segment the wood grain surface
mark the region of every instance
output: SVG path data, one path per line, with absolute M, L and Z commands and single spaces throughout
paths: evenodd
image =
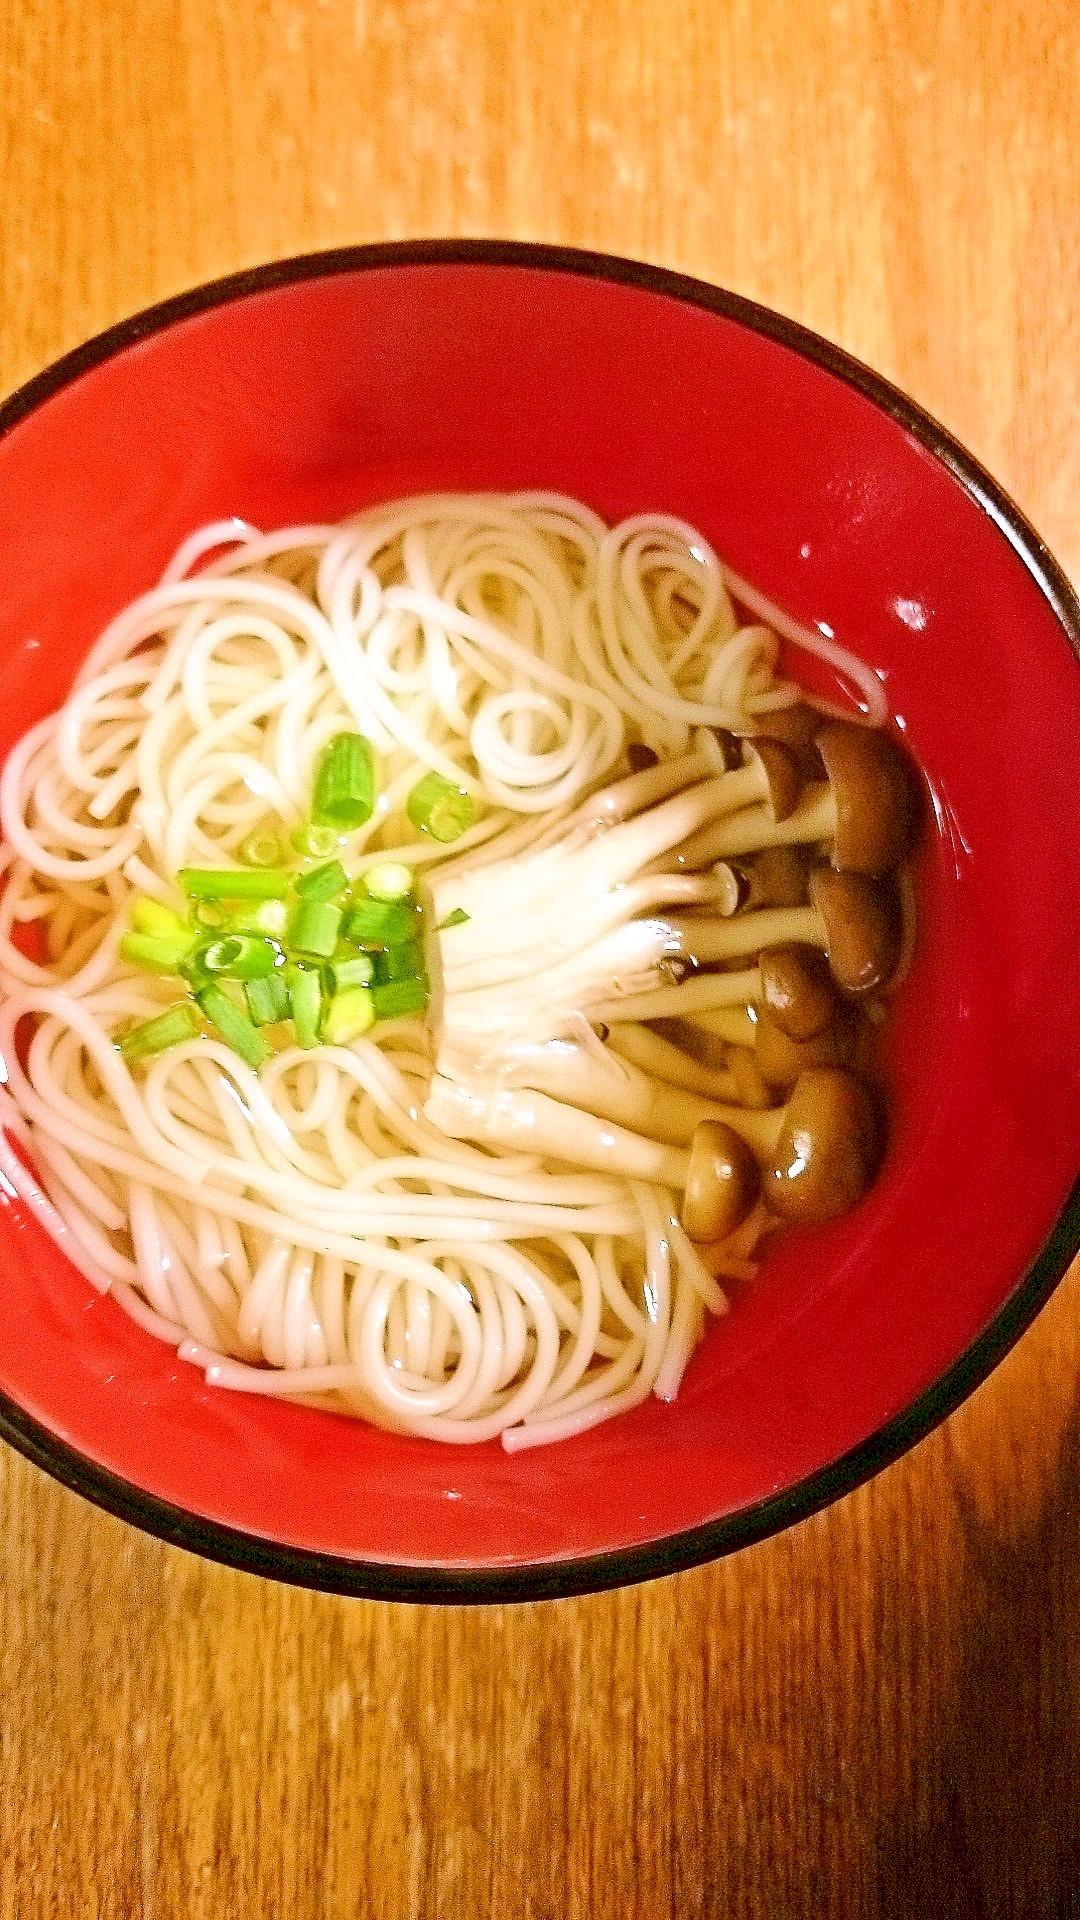
M 292 1591 L 197 1561 L 96 1512 L 5 1449 L 0 1456 L 0 1920 L 353 1916 L 366 1920 L 690 1920 L 690 1916 L 931 1916 L 996 1920 L 1080 1913 L 1080 1272 L 1075 1268 L 1019 1348 L 951 1421 L 870 1486 L 795 1530 L 713 1567 L 625 1593 L 512 1609 L 408 1609 Z M 991 466 L 1076 579 L 1080 576 L 1080 11 L 1068 0 L 1015 9 L 981 0 L 177 0 L 0 0 L 0 391 L 116 319 L 196 282 L 275 256 L 346 242 L 438 233 L 540 238 L 638 255 L 731 286 L 809 323 L 905 386 Z

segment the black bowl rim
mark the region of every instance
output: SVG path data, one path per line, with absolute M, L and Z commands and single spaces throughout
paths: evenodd
M 1080 1177 L 1044 1243 L 1002 1307 L 942 1377 L 855 1447 L 792 1487 L 730 1514 L 667 1537 L 593 1555 L 511 1564 L 456 1565 L 362 1560 L 293 1547 L 201 1517 L 142 1489 L 82 1454 L 0 1392 L 0 1436 L 68 1489 L 153 1536 L 234 1568 L 302 1587 L 398 1602 L 473 1604 L 536 1601 L 605 1590 L 684 1571 L 765 1539 L 852 1492 L 930 1433 L 985 1379 L 1033 1321 L 1080 1249 Z M 0 437 L 87 370 L 189 317 L 260 292 L 308 280 L 374 270 L 454 265 L 544 270 L 624 285 L 705 309 L 779 342 L 855 389 L 902 426 L 943 464 L 1011 546 L 1053 610 L 1068 644 L 1080 659 L 1080 602 L 1064 572 L 1022 512 L 973 455 L 910 397 L 842 349 L 799 323 L 741 295 L 644 261 L 556 245 L 485 239 L 422 239 L 345 247 L 295 256 L 248 268 L 174 296 L 114 325 L 58 359 L 0 404 Z

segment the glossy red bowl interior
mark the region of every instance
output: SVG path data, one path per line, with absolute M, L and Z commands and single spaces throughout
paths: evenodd
M 270 1575 L 346 1591 L 464 1600 L 563 1593 L 639 1578 L 709 1558 L 807 1514 L 896 1455 L 957 1404 L 1026 1325 L 1080 1244 L 1080 946 L 1077 605 L 1066 580 L 1013 507 L 972 459 L 902 396 L 819 339 L 744 301 L 648 268 L 542 248 L 436 243 L 317 257 L 262 269 L 166 304 L 69 356 L 0 409 L 0 639 L 4 681 L 0 752 L 63 696 L 80 657 L 109 615 L 151 581 L 187 529 L 231 513 L 265 526 L 338 514 L 379 497 L 436 487 L 557 487 L 610 515 L 661 507 L 696 521 L 732 565 L 797 615 L 823 621 L 880 670 L 933 797 L 919 876 L 920 948 L 894 1028 L 891 1143 L 881 1179 L 853 1216 L 778 1247 L 755 1287 L 709 1335 L 674 1406 L 655 1403 L 571 1442 L 517 1456 L 391 1437 L 325 1414 L 212 1390 L 77 1276 L 9 1194 L 0 1196 L 0 1432 L 69 1486 L 168 1539 Z

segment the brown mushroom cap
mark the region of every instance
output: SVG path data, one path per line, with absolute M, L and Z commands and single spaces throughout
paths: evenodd
M 819 730 L 815 740 L 828 775 L 836 809 L 836 824 L 833 837 L 832 863 L 838 869 L 879 876 L 898 867 L 912 848 L 918 823 L 918 794 L 911 762 L 893 734 L 882 728 L 873 728 L 842 721 L 830 721 Z
M 792 844 L 764 848 L 755 856 L 747 869 L 749 882 L 748 905 L 796 906 L 805 903 L 808 897 L 808 878 L 811 861 L 810 852 L 804 845 Z
M 728 729 L 717 727 L 709 729 L 716 742 L 723 765 L 725 770 L 733 770 L 743 764 L 743 749 L 740 737 Z
M 762 1078 L 772 1089 L 786 1090 L 792 1087 L 807 1069 L 819 1067 L 848 1067 L 855 1060 L 859 1037 L 859 1025 L 856 1010 L 849 1002 L 838 1009 L 832 1022 L 817 1034 L 803 1041 L 791 1038 L 775 1022 L 764 1007 L 758 1007 L 755 1031 L 755 1059 Z
M 658 764 L 660 756 L 655 750 L 641 742 L 631 741 L 626 746 L 626 760 L 632 775 L 648 770 Z
M 752 1110 L 765 1110 L 777 1104 L 772 1089 L 762 1073 L 753 1048 L 742 1046 L 732 1047 L 730 1058 L 730 1070 L 733 1080 L 735 1097 L 740 1105 Z
M 839 1002 L 837 989 L 826 958 L 820 949 L 804 943 L 791 941 L 764 949 L 758 958 L 763 1002 L 772 1020 L 787 1036 L 796 1041 L 809 1040 L 827 1028 L 835 1018 Z
M 760 1178 L 757 1161 L 750 1146 L 726 1122 L 702 1121 L 694 1132 L 680 1216 L 682 1225 L 692 1241 L 712 1242 L 724 1239 L 745 1219 L 758 1197 Z
M 800 843 L 766 848 L 745 862 L 721 861 L 714 865 L 712 873 L 722 891 L 722 897 L 717 909 L 724 918 L 745 908 L 752 909 L 763 906 L 797 906 L 806 903 L 808 896 L 808 877 L 811 861 L 811 851 Z
M 864 1083 L 848 1070 L 824 1067 L 807 1070 L 798 1080 L 788 1103 L 776 1151 L 764 1175 L 763 1195 L 768 1206 L 783 1219 L 798 1224 L 816 1224 L 841 1216 L 854 1206 L 869 1186 L 880 1157 L 880 1131 L 874 1102 Z
M 810 879 L 811 900 L 825 923 L 828 945 L 828 963 L 836 983 L 847 993 L 862 995 L 885 986 L 895 973 L 902 952 L 903 928 L 898 896 L 892 886 L 859 873 L 842 872 L 823 866 L 814 869 Z
M 729 862 L 720 862 L 711 870 L 718 890 L 714 909 L 721 918 L 729 918 L 742 909 L 749 896 L 749 881 L 747 873 L 742 867 Z
M 762 714 L 757 722 L 755 738 L 764 736 L 779 741 L 795 754 L 804 777 L 809 780 L 820 780 L 824 777 L 822 763 L 816 743 L 816 736 L 822 725 L 822 716 L 818 711 L 800 702 L 791 706 Z
M 764 775 L 767 788 L 767 803 L 775 821 L 779 822 L 787 818 L 796 807 L 803 791 L 804 781 L 796 755 L 778 740 L 761 736 L 747 742 L 748 762 L 757 761 Z

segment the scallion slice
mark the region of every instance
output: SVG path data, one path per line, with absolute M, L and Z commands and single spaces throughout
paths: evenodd
M 384 902 L 395 902 L 407 900 L 412 895 L 413 877 L 411 869 L 402 863 L 384 862 L 371 867 L 362 877 L 362 884 L 369 897 Z
M 231 933 L 252 933 L 278 940 L 286 931 L 289 909 L 285 899 L 274 898 L 237 908 L 228 914 L 224 924 Z
M 210 983 L 199 990 L 196 997 L 203 1012 L 229 1046 L 254 1070 L 258 1069 L 270 1055 L 271 1049 L 245 1012 L 239 1008 L 220 985 Z
M 335 995 L 329 1002 L 322 1022 L 322 1039 L 328 1045 L 342 1045 L 363 1034 L 375 1023 L 376 1016 L 372 992 L 366 986 L 356 986 Z
M 290 1012 L 290 1000 L 289 991 L 282 973 L 278 972 L 245 981 L 243 990 L 249 1016 L 256 1027 L 274 1024 L 288 1019 Z
M 317 827 L 305 820 L 294 828 L 290 835 L 290 843 L 297 852 L 305 857 L 326 860 L 340 843 L 341 835 L 337 829 L 326 827 Z
M 195 937 L 190 928 L 181 933 L 146 934 L 138 932 L 127 932 L 121 938 L 119 944 L 119 956 L 129 963 L 151 971 L 166 974 L 176 974 L 193 949 Z
M 141 895 L 136 897 L 132 905 L 131 919 L 132 929 L 137 933 L 150 936 L 186 935 L 190 940 L 191 934 L 189 923 L 173 910 L 153 897 Z
M 357 899 L 347 914 L 343 928 L 344 937 L 356 944 L 386 946 L 399 945 L 414 936 L 418 919 L 416 907 L 410 901 L 383 901 L 366 898 Z
M 331 901 L 300 899 L 289 918 L 289 945 L 299 953 L 319 957 L 328 957 L 333 954 L 343 916 L 342 909 Z
M 393 981 L 373 986 L 371 993 L 376 1019 L 380 1021 L 423 1011 L 427 1007 L 428 995 L 427 987 L 421 979 L 414 979 Z
M 314 827 L 331 827 L 339 831 L 353 831 L 366 823 L 372 816 L 375 799 L 374 761 L 370 744 L 360 733 L 344 732 L 333 737 L 320 755 L 316 768 L 311 816 Z
M 329 900 L 344 892 L 348 885 L 348 876 L 340 861 L 335 859 L 327 862 L 298 876 L 295 881 L 295 891 L 301 899 L 319 901 Z
M 317 971 L 291 966 L 288 971 L 289 1006 L 297 1044 L 304 1049 L 318 1046 L 322 997 L 320 976 Z
M 248 934 L 231 934 L 208 944 L 202 949 L 200 958 L 208 974 L 220 974 L 243 981 L 252 980 L 270 975 L 280 962 L 280 950 L 269 940 Z
M 153 1056 L 198 1035 L 201 1025 L 198 1014 L 192 1002 L 184 1001 L 174 1005 L 129 1031 L 118 1044 L 123 1059 L 129 1066 L 142 1059 Z
M 375 977 L 375 963 L 368 953 L 360 953 L 350 957 L 337 957 L 327 963 L 324 973 L 330 993 L 335 996 L 353 988 L 370 986 Z
M 288 871 L 280 868 L 220 870 L 212 869 L 182 868 L 177 877 L 188 898 L 199 901 L 259 901 L 284 897 L 292 877 Z
M 241 859 L 255 867 L 270 869 L 280 866 L 283 850 L 281 840 L 277 832 L 270 828 L 261 828 L 254 831 L 246 838 L 240 849 Z
M 418 941 L 410 941 L 403 945 L 378 950 L 374 957 L 375 979 L 379 984 L 415 979 L 424 981 L 426 977 L 423 951 Z
M 457 839 L 474 824 L 476 817 L 476 803 L 472 794 L 433 770 L 422 778 L 412 790 L 406 801 L 406 814 L 415 827 L 441 843 L 448 843 Z

